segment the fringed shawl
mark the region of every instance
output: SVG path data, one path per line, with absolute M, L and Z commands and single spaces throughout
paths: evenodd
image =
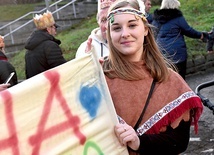
M 174 129 L 178 126 L 181 120 L 191 119 L 193 126 L 194 124 L 195 133 L 197 133 L 198 127 L 198 121 L 203 109 L 202 103 L 199 97 L 195 94 L 184 80 L 174 71 L 170 70 L 170 75 L 167 81 L 161 83 L 157 83 L 142 121 L 140 125 L 142 127 L 138 129 L 138 133 L 155 134 L 164 131 L 163 129 L 167 126 L 172 126 Z M 140 67 L 145 74 L 145 79 L 137 81 L 128 81 L 121 79 L 117 78 L 111 79 L 106 77 L 107 82 L 117 114 L 128 124 L 134 127 L 144 107 L 146 100 L 152 81 L 153 80 L 144 66 Z

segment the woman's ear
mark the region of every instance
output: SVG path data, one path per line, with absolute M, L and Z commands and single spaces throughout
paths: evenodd
M 148 27 L 146 26 L 144 26 L 144 36 L 147 36 L 148 34 Z

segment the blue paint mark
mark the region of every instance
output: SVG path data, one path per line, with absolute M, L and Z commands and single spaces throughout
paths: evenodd
M 87 86 L 83 86 L 85 87 L 82 87 L 80 91 L 80 95 L 79 98 L 82 105 L 87 111 L 92 118 L 96 117 L 97 113 L 97 111 L 101 103 L 101 94 L 99 90 L 96 86 L 90 86 L 92 87 Z

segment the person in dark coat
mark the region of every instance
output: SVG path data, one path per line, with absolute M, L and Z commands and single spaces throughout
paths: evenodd
M 34 18 L 34 22 L 37 28 L 30 36 L 25 45 L 25 49 L 27 49 L 25 56 L 25 69 L 26 79 L 30 78 L 40 73 L 60 65 L 66 62 L 66 61 L 63 56 L 62 51 L 59 45 L 60 45 L 61 41 L 55 38 L 57 25 L 56 25 L 52 15 L 51 12 L 47 12 L 42 15 L 36 15 Z
M 9 87 L 16 85 L 18 83 L 16 71 L 13 65 L 9 62 L 7 57 L 6 57 L 4 48 L 5 46 L 4 41 L 4 37 L 0 36 L 0 84 L 6 83 L 5 82 L 12 72 L 14 72 L 14 76 L 12 78 L 9 82 Z
M 186 72 L 187 58 L 187 47 L 186 45 L 184 36 L 185 36 L 196 39 L 204 39 L 203 37 L 208 35 L 208 34 L 201 32 L 198 31 L 189 26 L 182 13 L 179 9 L 181 3 L 177 0 L 163 0 L 160 9 L 156 9 L 154 12 L 153 20 L 152 25 L 156 26 L 155 27 L 154 29 L 154 33 L 157 42 L 161 48 L 163 54 L 167 56 L 167 57 L 171 59 L 177 68 L 180 75 L 185 79 Z

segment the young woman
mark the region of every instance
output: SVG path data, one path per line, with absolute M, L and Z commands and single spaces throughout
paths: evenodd
M 178 154 L 186 150 L 189 140 L 190 124 L 194 124 L 197 133 L 197 124 L 203 108 L 200 98 L 193 92 L 179 74 L 169 67 L 170 65 L 163 56 L 159 50 L 153 36 L 147 20 L 146 21 L 144 6 L 141 0 L 118 0 L 109 8 L 108 19 L 108 34 L 107 32 L 110 53 L 103 63 L 103 67 L 107 82 L 120 123 L 115 126 L 115 132 L 121 144 L 128 147 L 130 155 L 149 154 L 169 154 L 171 155 Z

